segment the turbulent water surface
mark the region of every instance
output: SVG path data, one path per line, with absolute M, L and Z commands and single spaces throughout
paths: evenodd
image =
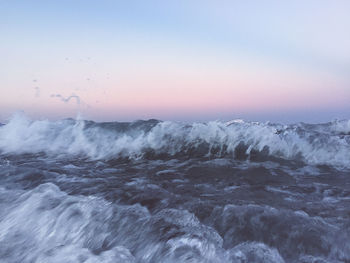
M 5 125 L 0 126 L 0 262 L 10 263 L 85 262 L 242 262 L 350 262 L 350 121 L 338 121 L 322 124 L 304 124 L 286 125 L 237 121 L 186 124 L 153 120 L 124 123 L 99 123 L 71 119 L 54 122 L 29 120 L 18 114 Z

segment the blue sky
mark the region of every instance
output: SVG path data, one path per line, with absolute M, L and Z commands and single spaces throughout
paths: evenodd
M 153 118 L 183 120 L 197 120 L 242 118 L 256 120 L 297 121 L 324 121 L 334 118 L 349 118 L 350 108 L 350 19 L 348 14 L 350 2 L 346 1 L 198 1 L 23 1 L 0 1 L 1 58 L 0 87 L 0 119 L 5 119 L 18 109 L 35 118 L 62 118 L 75 116 L 78 112 L 87 118 L 99 120 L 128 120 L 144 118 Z M 61 100 L 78 95 L 80 104 L 75 100 Z

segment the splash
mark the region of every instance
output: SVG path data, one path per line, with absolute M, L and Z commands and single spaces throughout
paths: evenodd
M 300 161 L 310 164 L 323 164 L 346 167 L 350 167 L 350 121 L 337 121 L 321 124 L 309 124 L 301 123 L 290 125 L 238 121 L 224 122 L 215 121 L 202 123 L 198 122 L 187 124 L 176 122 L 152 120 L 126 123 L 119 122 L 99 123 L 90 121 L 67 119 L 53 122 L 46 120 L 34 121 L 21 114 L 16 114 L 7 124 L 0 127 L 0 152 L 5 153 L 43 153 L 49 155 L 66 155 L 83 156 L 93 159 L 114 159 L 123 158 L 136 159 L 193 158 L 230 158 L 257 161 L 272 158 Z
M 51 97 L 54 98 L 59 98 L 62 102 L 67 103 L 71 100 L 74 99 L 76 100 L 77 105 L 80 105 L 81 101 L 80 97 L 74 94 L 70 96 L 66 97 L 65 97 L 60 94 L 52 94 Z

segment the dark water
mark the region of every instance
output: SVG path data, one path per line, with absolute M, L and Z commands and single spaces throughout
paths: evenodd
M 29 120 L 22 116 L 16 116 L 0 130 L 0 262 L 171 262 L 350 262 L 350 121 L 340 121 L 317 125 L 305 124 L 285 125 L 236 122 L 224 123 L 219 122 L 184 124 L 152 120 L 129 123 L 99 123 L 70 120 L 55 122 Z

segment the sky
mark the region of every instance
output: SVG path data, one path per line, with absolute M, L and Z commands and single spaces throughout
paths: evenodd
M 68 0 L 36 1 L 0 0 L 0 121 L 5 122 L 14 112 L 22 111 L 33 119 L 59 119 L 78 116 L 98 121 L 126 121 L 155 118 L 163 120 L 194 121 L 242 119 L 256 121 L 297 122 L 323 122 L 335 119 L 350 119 L 350 0 L 297 0 L 293 1 L 263 0 L 240 1 L 230 0 L 125 1 L 113 0 Z

